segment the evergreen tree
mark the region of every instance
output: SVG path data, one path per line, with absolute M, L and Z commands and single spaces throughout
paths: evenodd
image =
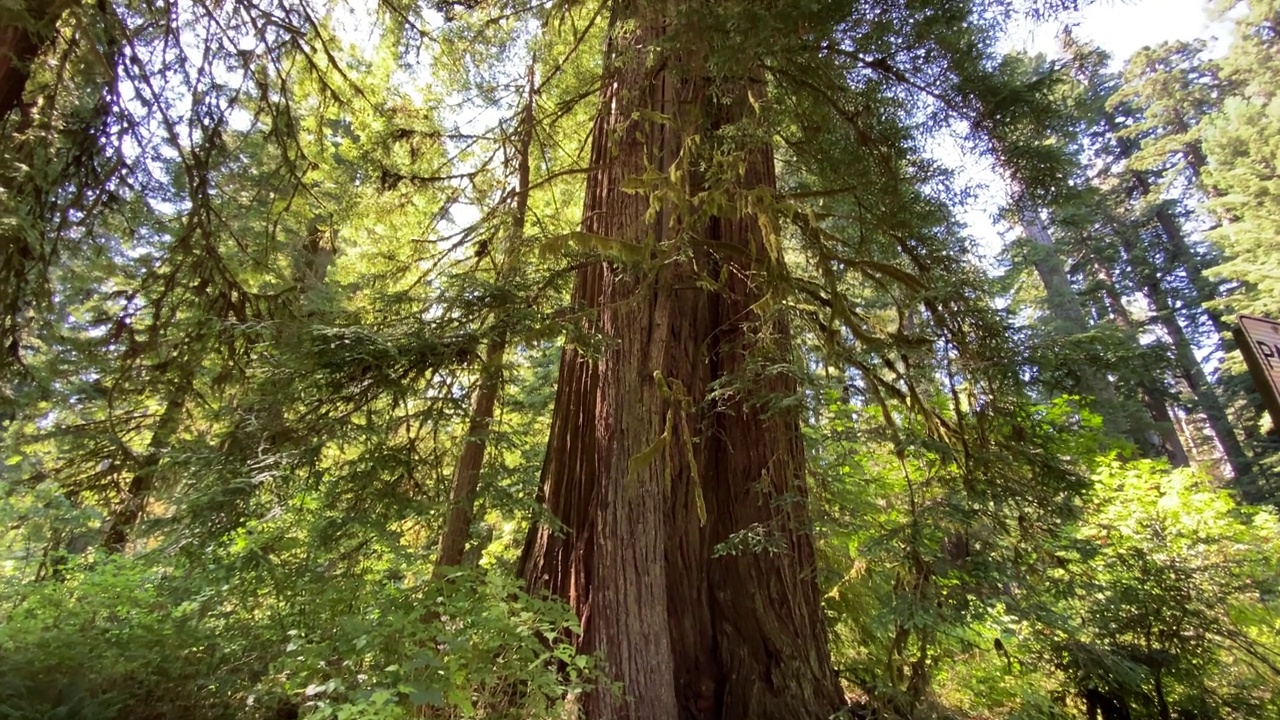
M 1176 155 L 1184 155 L 1193 177 L 1198 176 L 1199 141 L 1189 136 L 1196 112 L 1168 110 L 1165 105 L 1178 105 L 1160 92 L 1168 87 L 1127 86 L 1105 71 L 1106 56 L 1068 39 L 1067 46 L 1082 84 L 1087 111 L 1092 111 L 1091 153 L 1100 166 L 1095 179 L 1111 207 L 1100 236 L 1116 241 L 1124 257 L 1128 273 L 1154 313 L 1152 320 L 1166 338 L 1178 378 L 1194 398 L 1193 408 L 1203 414 L 1228 464 L 1232 479 L 1254 503 L 1263 499 L 1251 487 L 1251 464 L 1218 390 L 1196 353 L 1195 341 L 1207 336 L 1212 348 L 1221 354 L 1228 350 L 1221 345 L 1227 329 L 1220 312 L 1213 308 L 1219 289 L 1204 274 L 1205 259 L 1190 245 L 1177 202 L 1160 196 L 1156 191 L 1176 176 Z M 1146 97 L 1146 91 L 1166 100 L 1138 112 L 1125 98 Z M 1147 84 L 1172 83 L 1169 71 L 1148 70 Z M 1136 55 L 1129 69 L 1147 60 L 1156 50 Z M 1161 121 L 1184 131 L 1163 132 Z M 1185 57 L 1189 48 L 1179 47 L 1170 54 Z M 1161 162 L 1149 171 L 1153 156 Z
M 1205 172 L 1205 186 L 1211 197 L 1210 209 L 1225 221 L 1212 235 L 1225 254 L 1224 262 L 1213 270 L 1213 274 L 1245 286 L 1229 300 L 1234 311 L 1271 316 L 1280 315 L 1280 288 L 1276 283 L 1275 223 L 1278 213 L 1274 191 L 1277 169 L 1275 130 L 1277 126 L 1275 81 L 1280 74 L 1276 59 L 1277 25 L 1280 20 L 1280 7 L 1271 1 L 1250 2 L 1245 13 L 1236 22 L 1236 34 L 1226 56 L 1222 61 L 1222 74 L 1233 90 L 1202 130 L 1208 166 Z

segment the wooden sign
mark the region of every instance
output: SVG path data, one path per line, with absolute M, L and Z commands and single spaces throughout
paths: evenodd
M 1274 426 L 1280 427 L 1280 322 L 1255 316 L 1241 315 L 1238 318 L 1239 326 L 1236 332 L 1237 340 L 1258 390 L 1261 394 L 1271 415 Z

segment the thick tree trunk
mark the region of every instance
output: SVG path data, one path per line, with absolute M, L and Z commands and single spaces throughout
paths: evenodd
M 70 4 L 69 0 L 22 0 L 17 10 L 27 16 L 18 23 L 0 26 L 0 121 L 4 120 L 21 105 L 32 64 L 40 52 L 53 36 L 59 18 Z
M 603 654 L 609 676 L 622 684 L 621 695 L 598 691 L 587 701 L 588 718 L 784 719 L 827 718 L 842 702 L 829 660 L 808 522 L 799 416 L 794 406 L 775 402 L 797 392 L 791 376 L 759 369 L 789 358 L 789 332 L 784 321 L 760 315 L 762 275 L 773 261 L 761 232 L 762 219 L 736 210 L 698 215 L 694 193 L 705 190 L 691 137 L 709 144 L 716 129 L 748 117 L 751 99 L 763 100 L 764 83 L 751 77 L 749 57 L 740 78 L 711 87 L 685 34 L 678 36 L 679 51 L 659 50 L 660 41 L 682 31 L 658 0 L 620 3 L 602 107 L 595 126 L 583 230 L 646 249 L 650 262 L 606 262 L 579 271 L 574 300 L 599 312 L 589 324 L 608 340 L 602 357 L 591 358 L 571 346 L 564 350 L 541 498 L 554 521 L 532 529 L 521 564 L 528 586 L 568 598 L 583 620 L 582 649 Z M 741 173 L 719 189 L 736 195 L 775 188 L 771 150 L 759 144 L 742 149 Z M 658 187 L 634 190 L 646 176 L 678 179 L 680 197 L 658 195 Z

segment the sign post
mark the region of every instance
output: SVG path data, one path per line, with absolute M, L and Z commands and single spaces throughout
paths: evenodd
M 1280 322 L 1255 316 L 1241 315 L 1237 317 L 1239 324 L 1234 334 L 1259 392 L 1262 396 L 1275 426 L 1280 428 Z

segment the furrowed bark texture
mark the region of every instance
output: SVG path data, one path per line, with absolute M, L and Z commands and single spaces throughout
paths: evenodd
M 595 124 L 584 216 L 585 232 L 648 248 L 655 257 L 674 247 L 685 251 L 661 263 L 600 263 L 579 271 L 573 296 L 578 305 L 596 310 L 588 325 L 608 340 L 599 358 L 567 346 L 563 355 L 541 494 L 550 521 L 531 530 L 520 567 L 529 587 L 568 598 L 582 620 L 581 650 L 602 653 L 610 678 L 621 683 L 622 693 L 596 692 L 587 701 L 588 718 L 797 719 L 830 717 L 842 701 L 829 661 L 808 523 L 799 415 L 768 400 L 796 394 L 791 377 L 754 370 L 768 353 L 788 352 L 789 332 L 784 323 L 756 312 L 769 255 L 757 216 L 732 212 L 699 215 L 690 205 L 635 186 L 640 176 L 676 178 L 685 199 L 707 187 L 696 164 L 686 164 L 692 137 L 706 138 L 752 111 L 748 98 L 763 99 L 763 83 L 745 68 L 741 77 L 710 86 L 695 50 L 649 52 L 678 31 L 657 0 L 642 0 L 618 6 L 600 115 Z M 776 185 L 770 146 L 763 142 L 749 148 L 730 192 L 769 191 Z M 691 32 L 670 45 L 687 49 Z

